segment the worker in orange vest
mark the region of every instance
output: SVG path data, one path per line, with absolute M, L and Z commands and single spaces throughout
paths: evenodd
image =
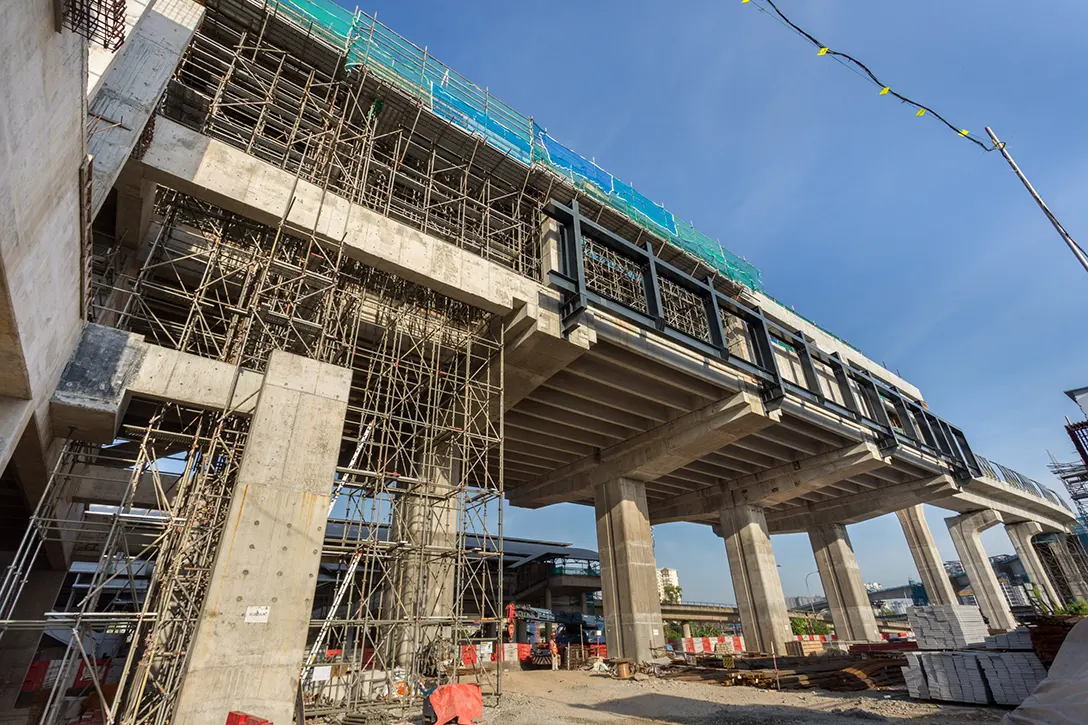
M 555 634 L 554 633 L 549 641 L 549 648 L 551 656 L 551 664 L 552 670 L 559 670 L 559 652 Z

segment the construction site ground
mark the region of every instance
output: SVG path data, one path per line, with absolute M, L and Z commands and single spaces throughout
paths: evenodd
M 603 674 L 580 671 L 527 670 L 503 672 L 503 696 L 498 707 L 486 708 L 483 722 L 495 725 L 644 725 L 674 723 L 678 725 L 822 725 L 883 722 L 917 725 L 968 725 L 999 722 L 1007 710 L 998 707 L 980 708 L 911 701 L 903 689 L 842 693 L 813 690 L 779 691 L 652 678 L 620 681 Z

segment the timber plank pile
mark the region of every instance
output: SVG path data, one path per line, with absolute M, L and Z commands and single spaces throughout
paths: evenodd
M 683 681 L 715 682 L 727 686 L 749 686 L 764 689 L 792 690 L 817 688 L 834 691 L 859 691 L 889 687 L 904 687 L 904 682 L 902 669 L 906 662 L 902 657 L 865 659 L 835 658 L 816 663 L 795 665 L 777 670 L 767 668 L 751 669 L 674 666 L 663 673 L 663 677 Z

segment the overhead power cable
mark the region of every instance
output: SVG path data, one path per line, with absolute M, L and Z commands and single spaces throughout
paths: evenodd
M 950 122 L 942 115 L 930 107 L 917 102 L 893 89 L 876 76 L 868 66 L 846 53 L 834 50 L 795 23 L 780 10 L 773 0 L 741 0 L 742 4 L 752 4 L 761 11 L 773 17 L 818 49 L 817 55 L 833 57 L 879 88 L 879 95 L 889 95 L 916 109 L 916 116 L 921 117 L 927 114 L 931 115 L 959 136 L 968 140 L 987 151 L 993 151 L 996 147 L 987 144 L 983 138 L 975 136 L 966 129 L 958 127 Z
M 772 0 L 741 0 L 741 4 L 751 4 L 797 34 L 818 49 L 817 56 L 830 56 L 857 74 L 880 88 L 879 95 L 890 95 L 915 108 L 918 118 L 930 114 L 959 136 L 970 141 L 986 151 L 999 150 L 1017 176 L 1084 269 L 1088 272 L 1088 254 L 1077 243 L 1047 206 L 1008 152 L 1005 144 L 1000 142 L 989 126 L 985 129 L 992 146 L 983 139 L 974 136 L 966 129 L 958 128 L 936 111 L 905 96 L 894 90 L 877 77 L 868 66 L 848 54 L 833 50 L 787 17 Z

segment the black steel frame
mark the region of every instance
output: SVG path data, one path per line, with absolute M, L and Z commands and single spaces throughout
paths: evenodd
M 565 332 L 575 325 L 583 312 L 592 305 L 648 330 L 654 331 L 696 352 L 722 360 L 727 365 L 761 381 L 761 397 L 772 410 L 790 394 L 877 432 L 882 449 L 889 450 L 902 446 L 936 457 L 951 464 L 958 480 L 966 480 L 982 473 L 963 432 L 891 386 L 843 360 L 837 353 L 827 353 L 801 332 L 793 331 L 767 318 L 759 307 L 751 307 L 716 290 L 710 277 L 700 280 L 657 257 L 649 240 L 640 247 L 581 215 L 577 199 L 568 206 L 551 199 L 543 211 L 560 225 L 560 271 L 551 271 L 548 283 L 562 293 L 561 313 Z M 587 285 L 582 249 L 586 237 L 614 251 L 642 268 L 646 313 L 604 296 Z M 709 343 L 668 325 L 662 309 L 660 278 L 665 278 L 703 299 L 710 334 Z M 729 352 L 723 322 L 723 312 L 743 321 L 756 359 L 752 362 Z M 781 377 L 772 347 L 777 343 L 797 352 L 806 385 L 799 385 Z M 821 390 L 814 360 L 832 369 L 844 406 L 826 396 Z M 855 394 L 855 385 L 871 415 L 865 413 Z M 898 426 L 893 423 L 889 410 L 894 411 Z

